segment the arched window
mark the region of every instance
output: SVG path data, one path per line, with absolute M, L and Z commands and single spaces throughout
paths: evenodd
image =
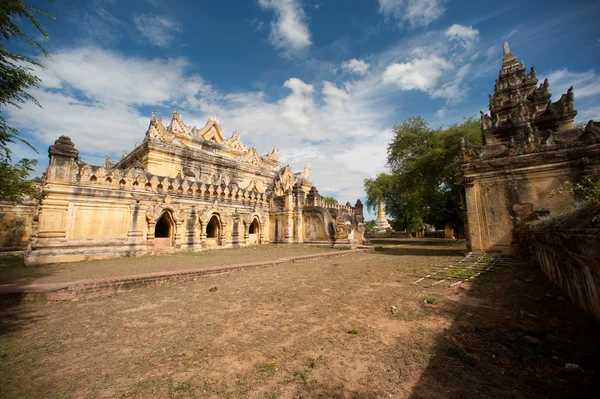
M 206 233 L 207 238 L 217 238 L 219 237 L 219 233 L 220 227 L 219 222 L 217 216 L 213 216 L 210 220 L 207 226 Z
M 258 221 L 257 219 L 254 219 L 249 228 L 249 234 L 258 234 L 259 230 L 259 226 Z

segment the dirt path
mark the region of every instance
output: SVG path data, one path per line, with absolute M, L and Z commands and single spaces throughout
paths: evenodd
M 415 278 L 437 265 L 454 262 L 462 257 L 463 247 L 418 245 L 350 256 L 229 273 L 180 284 L 172 284 L 79 302 L 35 303 L 4 302 L 0 320 L 0 397 L 13 398 L 51 397 L 70 398 L 440 398 L 504 398 L 589 397 L 598 392 L 600 328 L 559 293 L 538 270 L 528 265 L 513 265 L 487 275 L 457 289 L 411 285 Z

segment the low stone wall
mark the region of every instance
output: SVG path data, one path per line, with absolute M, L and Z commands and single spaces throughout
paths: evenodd
M 600 228 L 574 228 L 563 230 L 538 228 L 534 227 L 524 231 L 522 236 L 524 247 L 540 266 L 543 272 L 571 298 L 573 302 L 600 321 Z
M 27 248 L 32 232 L 32 225 L 35 205 L 35 201 L 28 201 L 15 203 L 0 201 L 0 256 L 5 255 L 13 256 L 19 254 Z

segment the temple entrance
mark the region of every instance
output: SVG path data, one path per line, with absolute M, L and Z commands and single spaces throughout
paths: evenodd
M 170 212 L 164 212 L 161 217 L 156 223 L 154 235 L 154 245 L 155 249 L 166 248 L 173 246 L 174 224 Z
M 208 246 L 214 246 L 221 245 L 220 235 L 221 226 L 218 217 L 215 215 L 213 215 L 207 225 L 206 230 L 206 241 Z
M 258 244 L 259 242 L 260 227 L 257 219 L 255 218 L 252 222 L 249 227 L 249 244 Z

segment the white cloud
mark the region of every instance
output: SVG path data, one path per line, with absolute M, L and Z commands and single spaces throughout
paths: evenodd
M 283 109 L 283 116 L 295 125 L 308 125 L 311 121 L 311 116 L 314 107 L 312 98 L 313 86 L 305 83 L 301 80 L 296 78 L 290 78 L 284 83 L 284 87 L 288 88 L 293 92 L 282 101 Z
M 137 109 L 121 104 L 114 104 L 86 103 L 66 94 L 58 93 L 51 91 L 38 90 L 31 93 L 43 105 L 43 109 L 38 107 L 31 103 L 26 103 L 22 110 L 10 113 L 10 122 L 16 124 L 20 130 L 28 129 L 34 132 L 38 139 L 47 144 L 53 143 L 60 135 L 66 135 L 72 138 L 79 150 L 94 154 L 120 154 L 123 150 L 132 151 L 131 147 L 135 141 L 142 142 L 144 129 L 148 126 L 141 124 L 141 120 L 150 120 L 141 116 Z
M 175 39 L 175 35 L 181 31 L 180 25 L 173 19 L 155 14 L 145 13 L 141 13 L 134 16 L 133 20 L 135 26 L 138 30 L 143 35 L 153 44 L 160 47 L 165 47 L 172 43 Z
M 406 63 L 396 63 L 387 67 L 383 75 L 383 82 L 396 84 L 402 90 L 419 90 L 427 92 L 433 89 L 437 86 L 440 79 L 445 71 L 452 69 L 453 65 L 444 59 L 434 55 L 428 58 L 416 59 Z
M 284 51 L 285 55 L 291 55 L 302 51 L 308 48 L 312 44 L 309 30 L 306 21 L 306 15 L 298 0 L 259 0 L 259 5 L 263 8 L 275 11 L 276 15 L 275 20 L 271 23 L 270 42 L 277 48 Z
M 587 122 L 587 121 L 591 120 L 600 121 L 600 106 L 596 106 L 590 108 L 579 110 L 577 117 L 576 116 L 577 121 Z
M 335 111 L 347 111 L 349 107 L 345 104 L 350 98 L 349 94 L 346 90 L 338 88 L 333 82 L 324 81 L 322 93 L 324 98 L 323 99 L 327 105 L 331 107 Z
M 212 90 L 198 75 L 186 75 L 188 61 L 184 59 L 146 59 L 124 56 L 118 53 L 92 47 L 81 47 L 55 52 L 51 60 L 44 60 L 45 70 L 36 70 L 36 74 L 42 79 L 41 88 L 30 93 L 42 104 L 43 110 L 28 102 L 21 110 L 7 109 L 10 120 L 21 129 L 31 130 L 45 145 L 51 143 L 61 134 L 70 135 L 79 148 L 88 148 L 88 152 L 116 154 L 131 147 L 136 140 L 141 141 L 144 137 L 140 134 L 147 127 L 148 117 L 141 115 L 138 108 L 144 106 L 167 108 L 204 96 L 209 97 Z
M 600 77 L 593 69 L 585 72 L 573 72 L 566 69 L 562 69 L 560 70 L 552 71 L 547 75 L 553 96 L 553 100 L 556 101 L 560 98 L 562 94 L 566 93 L 569 87 L 573 86 L 576 99 L 584 98 L 599 95 L 600 93 Z
M 369 71 L 370 67 L 370 65 L 364 61 L 362 60 L 352 59 L 342 63 L 342 68 L 350 71 L 359 75 L 363 76 Z
M 444 119 L 447 115 L 449 110 L 448 109 L 448 108 L 444 106 L 444 107 L 441 108 L 437 110 L 437 111 L 435 114 L 436 117 L 440 119 Z
M 40 73 L 43 88 L 52 88 L 75 89 L 88 99 L 105 102 L 124 102 L 136 105 L 148 105 L 157 106 L 170 100 L 177 94 L 190 96 L 204 90 L 210 90 L 210 86 L 206 85 L 200 77 L 192 76 L 187 80 L 180 79 L 188 66 L 188 61 L 182 58 L 168 59 L 146 59 L 130 57 L 125 57 L 117 53 L 93 47 L 83 47 L 55 52 L 50 60 L 45 62 L 46 70 Z
M 511 38 L 513 36 L 519 32 L 519 28 L 516 28 L 512 30 L 507 34 L 502 37 L 502 40 L 507 40 Z
M 446 30 L 445 35 L 447 37 L 451 40 L 461 45 L 466 48 L 472 47 L 479 37 L 479 31 L 471 26 L 465 26 L 457 24 L 454 24 Z
M 426 26 L 440 17 L 445 12 L 444 4 L 445 0 L 379 0 L 379 11 L 387 17 L 394 18 L 398 20 L 401 24 L 408 23 L 410 27 L 415 27 Z
M 591 119 L 600 120 L 600 108 L 597 103 L 600 97 L 600 76 L 593 70 L 589 70 L 585 72 L 574 72 L 566 69 L 552 71 L 546 75 L 538 73 L 538 77 L 543 80 L 545 75 L 548 78 L 552 95 L 552 100 L 557 102 L 566 91 L 573 85 L 575 98 L 575 109 L 579 112 L 575 119 L 580 122 L 586 122 Z
M 471 66 L 470 64 L 464 64 L 459 69 L 457 73 L 449 80 L 441 86 L 430 91 L 433 98 L 443 98 L 450 104 L 459 104 L 466 96 L 468 89 L 462 86 L 464 80 L 470 70 Z

